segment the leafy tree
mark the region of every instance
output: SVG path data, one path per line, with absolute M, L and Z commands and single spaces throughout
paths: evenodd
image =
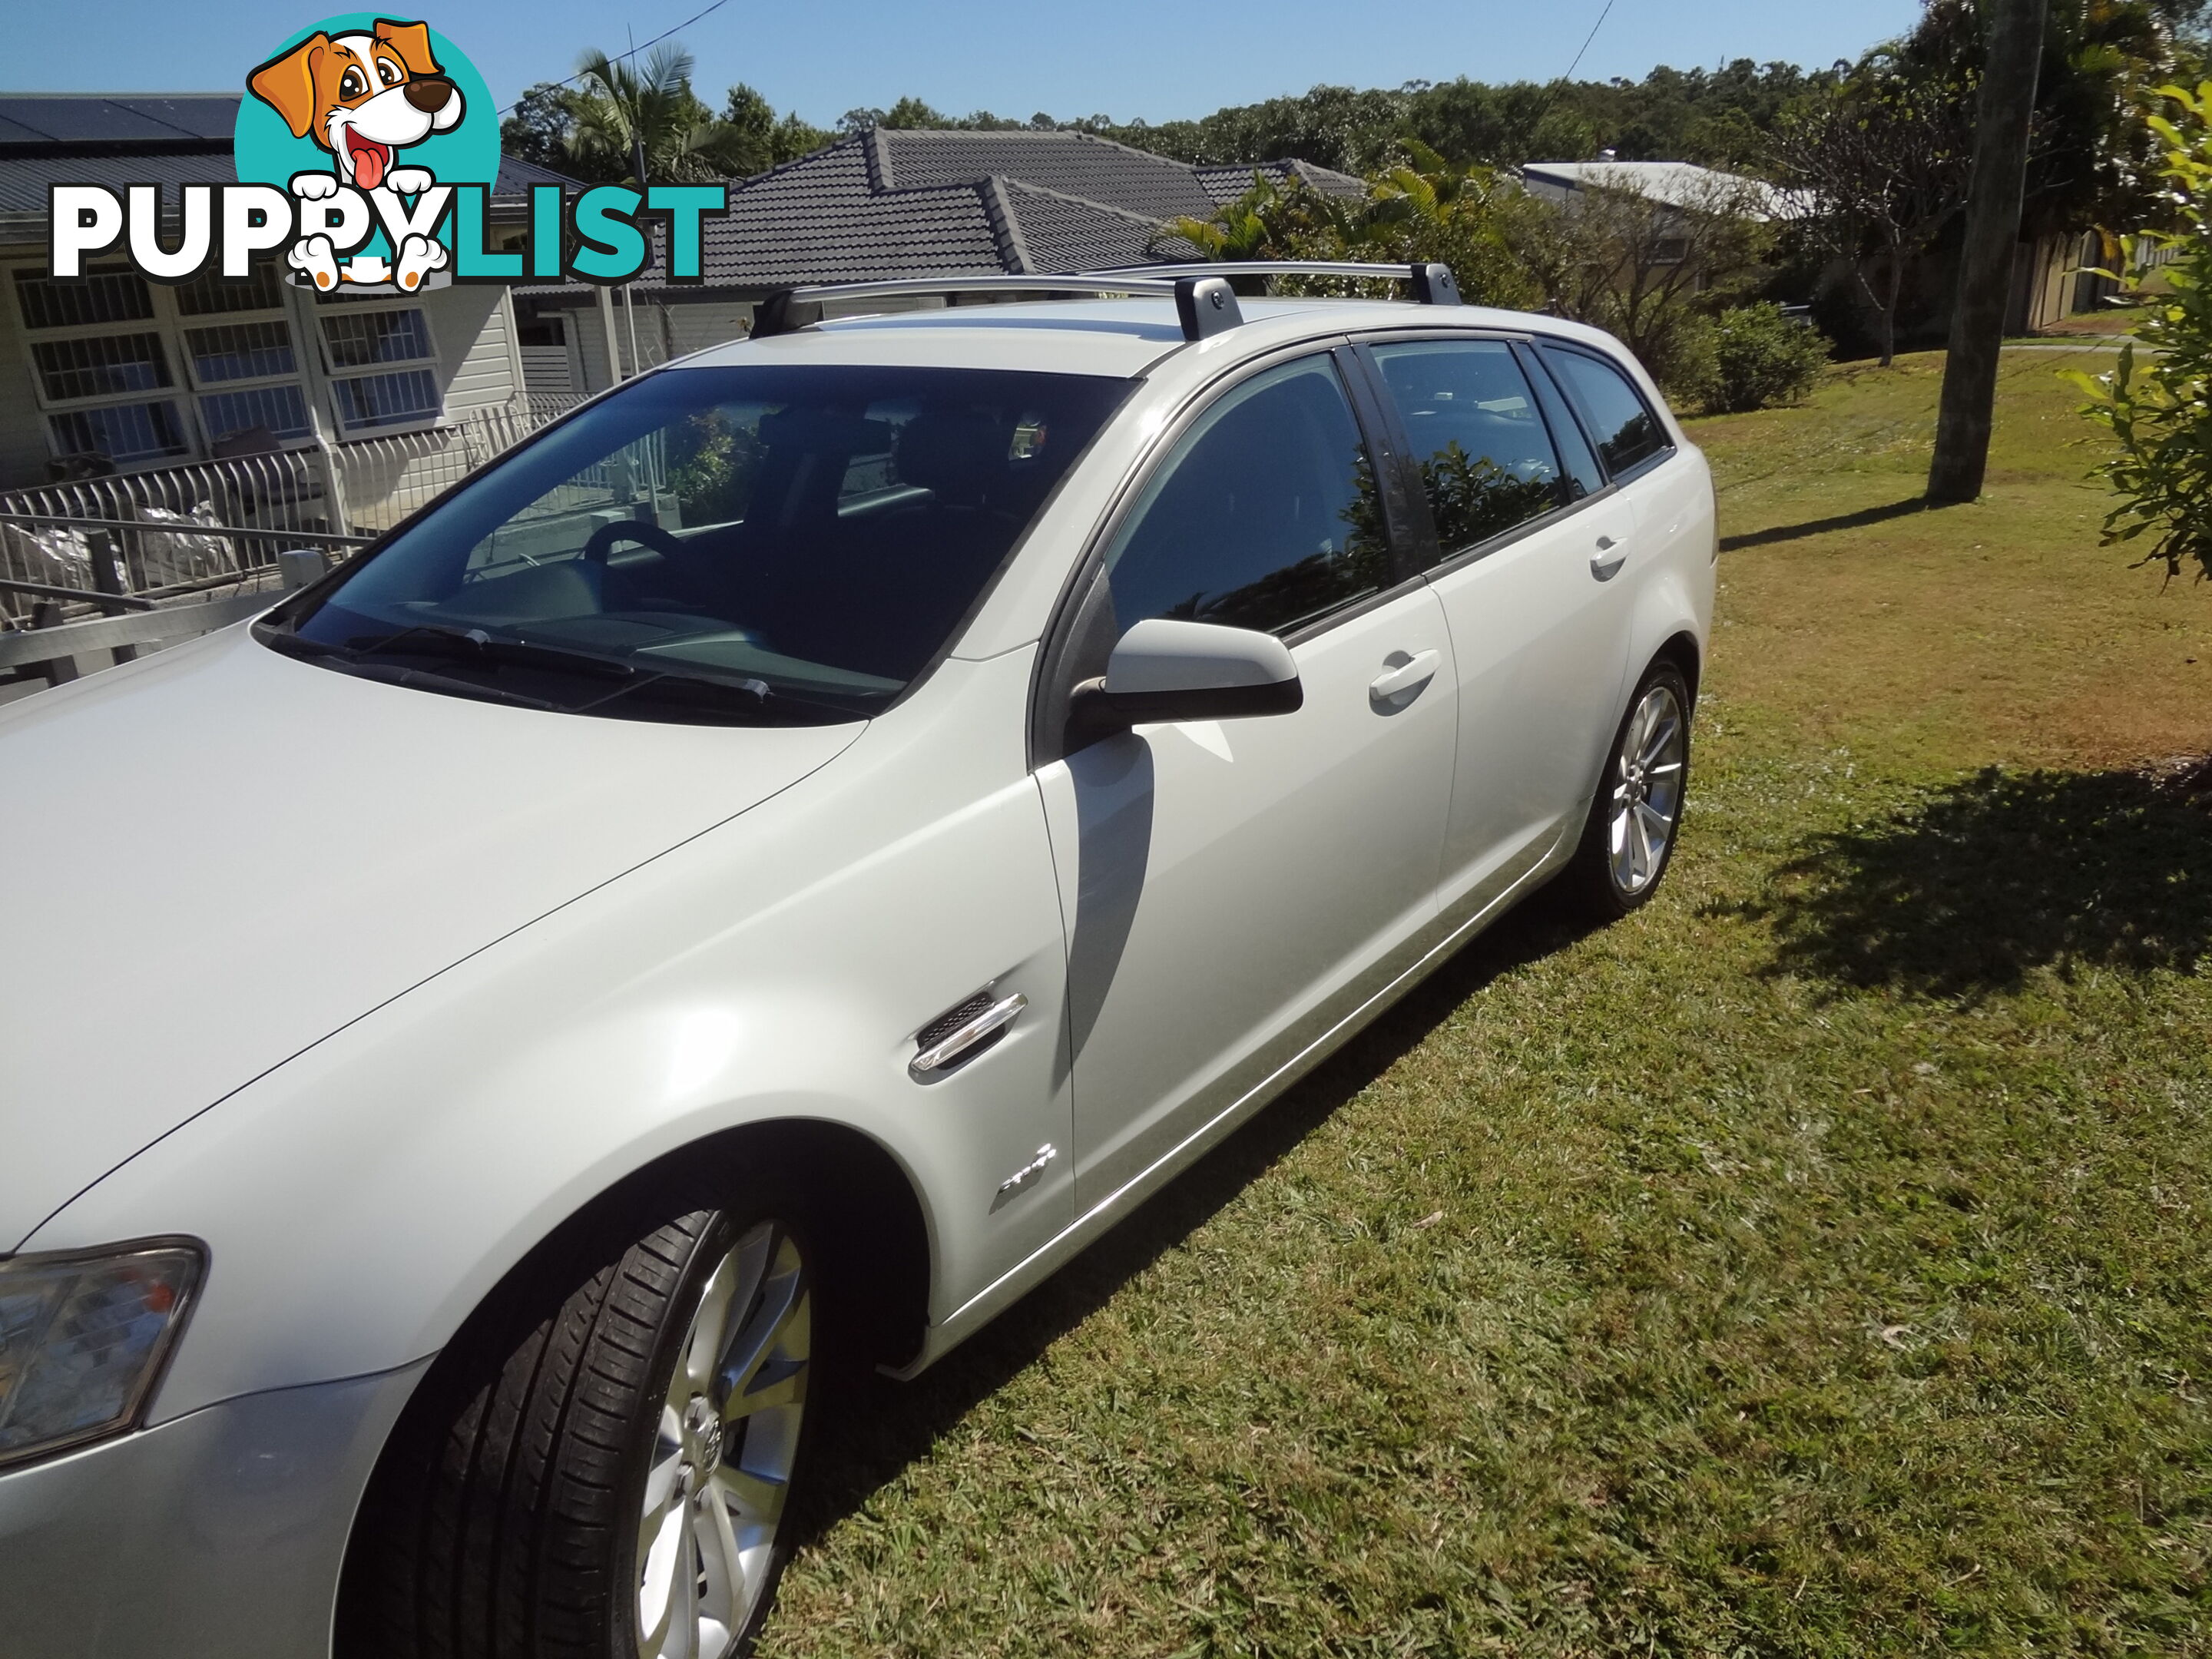
M 1297 95 L 1222 109 L 1197 120 L 1118 125 L 1100 116 L 1064 124 L 1196 164 L 1295 157 L 1352 172 L 1371 172 L 1391 164 L 1411 142 L 1425 145 L 1455 165 L 1516 166 L 1531 160 L 1587 160 L 1610 148 L 1621 159 L 1678 159 L 1754 170 L 1764 155 L 1764 137 L 1789 104 L 1834 78 L 1829 70 L 1809 74 L 1793 65 L 1740 60 L 1717 70 L 1656 69 L 1641 82 L 1516 83 L 1495 87 L 1462 78 L 1445 82 L 1413 82 L 1395 89 L 1361 89 L 1323 85 Z
M 1898 314 L 1909 270 L 1925 255 L 1964 208 L 1972 152 L 1973 89 L 1921 62 L 1886 50 L 1868 55 L 1848 81 L 1798 109 L 1778 126 L 1773 149 L 1781 177 L 1797 192 L 1804 211 L 1800 228 L 1818 245 L 1843 260 L 1876 315 L 1881 364 L 1888 368 L 1896 352 Z
M 1759 185 L 1716 173 L 1672 200 L 1663 201 L 1629 190 L 1588 184 L 1566 204 L 1538 217 L 1516 249 L 1554 313 L 1605 329 L 1628 344 L 1662 386 L 1680 398 L 1700 396 L 1709 369 L 1709 345 L 1701 326 L 1705 315 L 1757 283 L 1776 240 Z
M 620 64 L 597 51 L 584 53 L 575 85 L 541 82 L 527 89 L 501 126 L 502 152 L 592 183 L 628 181 L 635 169 L 631 133 L 644 135 L 648 176 L 653 182 L 696 182 L 753 174 L 823 148 L 835 137 L 790 112 L 780 117 L 761 93 L 744 82 L 730 87 L 723 112 L 718 118 L 693 94 L 690 58 L 678 47 L 663 47 L 638 67 Z
M 2202 577 L 2212 577 L 2212 80 L 2192 89 L 2167 86 L 2157 93 L 2172 113 L 2153 114 L 2146 123 L 2164 151 L 2157 176 L 2168 188 L 2176 228 L 2148 234 L 2148 246 L 2172 249 L 2177 257 L 2157 272 L 2167 293 L 2148 296 L 2149 313 L 2136 332 L 2148 360 L 2139 363 L 2136 341 L 2124 344 L 2116 369 L 2105 376 L 2071 375 L 2092 397 L 2084 412 L 2113 433 L 2118 453 L 2095 470 L 2122 497 L 2105 520 L 2105 545 L 2150 540 L 2144 562 L 2162 562 L 2170 578 L 2194 560 Z
M 568 141 L 574 129 L 570 89 L 560 82 L 538 82 L 527 88 L 501 126 L 501 147 L 504 155 L 559 171 L 566 167 Z
M 695 183 L 715 180 L 745 172 L 749 158 L 744 136 L 715 117 L 691 90 L 692 57 L 681 46 L 667 43 L 655 48 L 641 64 L 617 62 L 597 48 L 582 54 L 570 107 L 575 126 L 568 142 L 568 155 L 589 177 L 617 177 L 635 183 Z M 647 179 L 636 179 L 636 156 L 641 149 Z
M 2131 229 L 2154 222 L 2160 212 L 2156 141 L 2136 114 L 2145 94 L 2177 75 L 2177 28 L 2207 12 L 2201 0 L 2050 0 L 2038 85 L 2022 229 L 2023 237 L 2078 233 L 2100 225 Z M 1936 84 L 1970 90 L 1978 85 L 1987 28 L 1984 0 L 1928 0 L 1920 23 L 1887 52 L 1900 70 Z
M 749 84 L 738 83 L 729 88 L 721 120 L 735 134 L 736 154 L 742 158 L 741 173 L 751 174 L 803 156 L 833 142 L 836 135 L 804 122 L 794 112 L 778 118 L 769 100 Z
M 1703 381 L 1688 350 L 1704 313 L 1755 281 L 1773 238 L 1748 185 L 1721 178 L 1689 199 L 1670 205 L 1620 189 L 1586 189 L 1567 207 L 1554 206 L 1532 196 L 1505 175 L 1480 166 L 1456 167 L 1417 142 L 1407 144 L 1411 160 L 1371 176 L 1364 199 L 1346 201 L 1294 179 L 1282 184 L 1256 173 L 1252 189 L 1206 219 L 1181 218 L 1164 226 L 1153 246 L 1165 254 L 1192 246 L 1210 259 L 1354 259 L 1395 264 L 1438 260 L 1450 264 L 1468 300 L 1512 308 L 1538 307 L 1602 327 L 1623 338 L 1669 390 L 1692 391 Z M 1341 278 L 1292 281 L 1289 286 L 1333 292 L 1358 286 Z

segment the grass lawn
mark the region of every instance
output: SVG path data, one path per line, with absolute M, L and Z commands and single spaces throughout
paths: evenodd
M 2102 508 L 2059 354 L 2008 352 L 1989 495 L 1977 506 L 1919 512 L 1941 359 L 1838 371 L 1809 407 L 1697 423 L 1722 482 L 1723 589 L 1686 841 L 1666 892 L 1628 923 L 1592 933 L 1537 907 L 1496 928 L 1356 1044 L 1067 1272 L 915 1386 L 873 1385 L 864 1420 L 832 1449 L 832 1495 L 788 1577 L 765 1655 L 1314 1655 L 2212 1652 L 2212 805 L 2157 764 L 2212 747 L 2212 595 L 2095 547 Z

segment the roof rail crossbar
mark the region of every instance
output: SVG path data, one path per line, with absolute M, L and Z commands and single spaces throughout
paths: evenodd
M 830 301 L 937 297 L 968 295 L 1116 295 L 1136 294 L 1172 295 L 1176 287 L 1175 273 L 1154 270 L 1103 278 L 1091 274 L 1054 275 L 958 273 L 938 276 L 801 285 L 773 292 L 757 307 L 752 333 L 755 339 L 792 331 L 821 319 L 823 303 Z
M 1247 260 L 1188 262 L 1102 270 L 1084 273 L 1090 277 L 1107 278 L 1147 274 L 1198 272 L 1224 276 L 1315 276 L 1403 282 L 1410 284 L 1414 300 L 1422 304 L 1455 305 L 1462 303 L 1453 273 L 1448 265 L 1437 262 L 1399 264 L 1328 260 Z
M 1460 304 L 1453 273 L 1443 264 L 1398 265 L 1336 261 L 1239 261 L 1162 264 L 1071 274 L 957 273 L 937 276 L 795 286 L 770 294 L 757 306 L 751 334 L 757 339 L 791 332 L 821 320 L 825 302 L 877 299 L 1031 295 L 1038 296 L 1153 295 L 1173 297 L 1186 339 L 1198 341 L 1241 325 L 1243 316 L 1228 278 L 1236 276 L 1292 275 L 1328 276 L 1407 282 L 1422 304 Z

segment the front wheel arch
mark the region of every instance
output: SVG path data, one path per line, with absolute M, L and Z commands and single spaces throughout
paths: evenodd
M 696 1141 L 644 1165 L 585 1205 L 527 1252 L 465 1318 L 416 1384 L 381 1449 L 360 1500 L 340 1574 L 335 1624 L 337 1654 L 382 1658 L 413 1650 L 404 1640 L 396 1646 L 384 1613 L 388 1568 L 379 1560 L 395 1515 L 406 1508 L 409 1469 L 492 1356 L 511 1348 L 592 1261 L 676 1213 L 719 1207 L 738 1185 L 788 1193 L 823 1245 L 823 1277 L 842 1286 L 849 1310 L 847 1366 L 902 1362 L 919 1351 L 927 1326 L 932 1256 L 927 1214 L 906 1171 L 878 1141 L 848 1126 L 818 1120 L 781 1120 L 744 1126 Z

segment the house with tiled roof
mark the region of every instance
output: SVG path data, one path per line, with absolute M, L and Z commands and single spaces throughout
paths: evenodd
M 598 390 L 616 365 L 625 374 L 745 333 L 756 303 L 776 289 L 798 284 L 957 274 L 1052 274 L 1143 264 L 1191 250 L 1158 239 L 1163 223 L 1183 216 L 1203 218 L 1251 188 L 1255 173 L 1353 198 L 1365 193 L 1361 179 L 1294 160 L 1246 166 L 1190 166 L 1080 131 L 908 131 L 876 128 L 732 186 L 728 214 L 704 221 L 702 283 L 672 287 L 651 267 L 613 308 L 581 284 L 519 290 L 525 368 L 534 392 Z M 602 317 L 615 313 L 612 365 Z
M 0 492 L 56 478 L 179 466 L 244 454 L 282 454 L 375 437 L 433 433 L 480 411 L 520 409 L 525 398 L 513 298 L 501 288 L 455 284 L 408 295 L 327 297 L 288 283 L 265 264 L 251 283 L 150 283 L 114 256 L 92 261 L 86 283 L 47 280 L 46 195 L 52 184 L 160 185 L 168 214 L 177 213 L 183 185 L 234 184 L 234 137 L 241 94 L 0 94 Z M 572 181 L 509 157 L 501 162 L 489 214 L 495 239 L 520 234 L 531 185 Z
M 234 183 L 232 154 L 239 93 L 157 94 L 0 94 L 0 510 L 62 511 L 29 486 L 68 487 L 70 502 L 143 498 L 190 505 L 208 493 L 196 469 L 245 466 L 283 477 L 286 500 L 301 496 L 302 468 L 342 479 L 318 486 L 318 522 L 379 525 L 459 473 L 501 435 L 468 437 L 464 428 L 514 416 L 524 423 L 641 368 L 746 333 L 757 301 L 794 283 L 965 273 L 1075 271 L 1175 256 L 1159 229 L 1178 216 L 1205 216 L 1250 188 L 1255 172 L 1349 195 L 1364 191 L 1361 180 L 1292 161 L 1254 167 L 1191 167 L 1084 133 L 872 131 L 731 186 L 729 213 L 704 221 L 704 283 L 671 286 L 653 266 L 616 301 L 583 283 L 515 288 L 456 283 L 405 295 L 321 295 L 263 265 L 252 283 L 148 282 L 115 257 L 94 259 L 83 283 L 47 279 L 45 216 L 52 183 L 159 184 L 172 216 L 185 185 Z M 489 208 L 493 246 L 519 244 L 532 185 L 574 183 L 511 157 L 503 158 Z M 371 501 L 343 501 L 343 477 L 367 477 Z M 80 490 L 74 481 L 122 477 L 144 485 Z M 13 574 L 8 538 L 0 535 L 0 580 Z M 404 464 L 403 489 L 382 476 Z

